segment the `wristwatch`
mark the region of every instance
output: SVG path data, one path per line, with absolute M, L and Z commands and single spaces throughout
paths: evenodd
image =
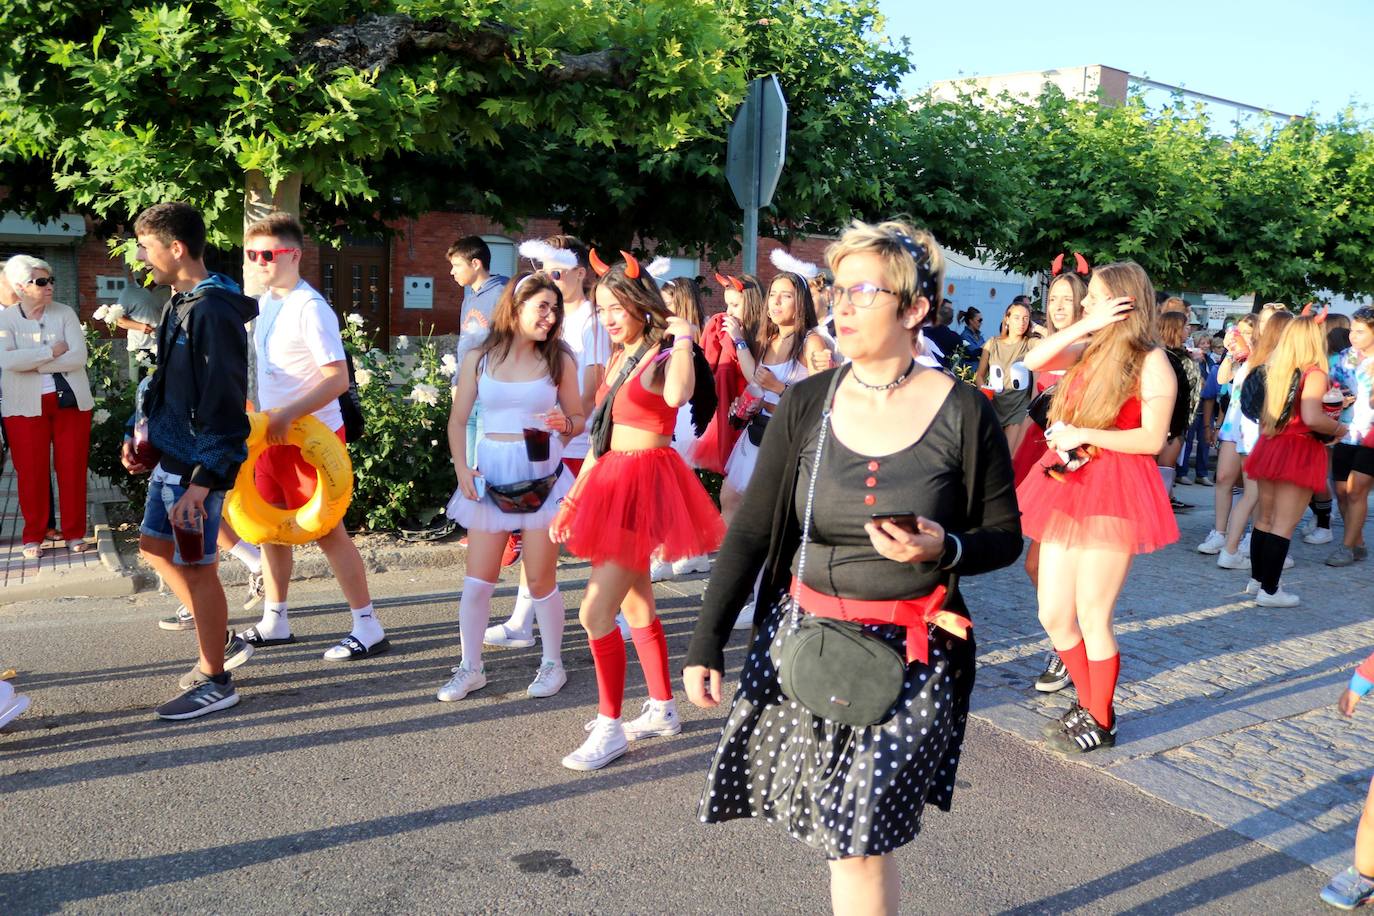
M 743 339 L 735 339 L 734 344 L 737 350 L 743 350 L 748 349 L 749 345 L 747 341 Z

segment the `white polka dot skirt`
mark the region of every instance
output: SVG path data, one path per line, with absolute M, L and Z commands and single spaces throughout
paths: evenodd
M 944 811 L 950 810 L 974 677 L 975 644 L 931 627 L 929 665 L 911 664 L 892 718 L 879 725 L 863 728 L 846 727 L 816 716 L 782 694 L 767 650 L 781 620 L 775 608 L 762 625 L 743 670 L 741 682 L 708 773 L 706 789 L 699 806 L 699 819 L 709 824 L 758 815 L 783 827 L 792 837 L 825 852 L 829 858 L 886 854 L 910 842 L 919 833 L 922 814 L 928 800 Z M 864 628 L 905 654 L 905 630 L 891 625 Z

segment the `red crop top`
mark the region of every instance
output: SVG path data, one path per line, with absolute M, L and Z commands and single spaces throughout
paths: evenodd
M 667 405 L 662 396 L 646 389 L 641 380 L 642 374 L 653 361 L 645 361 L 637 371 L 621 385 L 611 409 L 611 417 L 615 423 L 671 437 L 675 429 L 678 409 Z M 609 382 L 604 380 L 597 393 L 596 400 L 599 405 L 609 392 Z

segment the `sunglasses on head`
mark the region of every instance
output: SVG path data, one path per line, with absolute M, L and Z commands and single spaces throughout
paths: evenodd
M 277 256 L 299 250 L 295 248 L 279 248 L 277 249 L 246 249 L 245 253 L 249 261 L 253 263 L 272 263 Z
M 51 276 L 49 277 L 44 277 L 34 278 L 29 281 L 32 285 L 42 288 L 51 285 L 55 286 L 56 278 Z

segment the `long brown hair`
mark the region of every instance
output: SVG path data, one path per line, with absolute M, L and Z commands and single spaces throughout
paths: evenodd
M 1124 403 L 1138 392 L 1143 363 L 1148 354 L 1159 346 L 1159 325 L 1153 285 L 1144 270 L 1137 263 L 1126 261 L 1094 268 L 1094 276 L 1105 287 L 1109 298 L 1133 297 L 1134 305 L 1125 318 L 1095 333 L 1081 357 L 1057 387 L 1049 419 L 1087 428 L 1109 428 L 1116 420 Z
M 809 286 L 806 280 L 798 274 L 784 271 L 777 274 L 770 285 L 771 296 L 771 285 L 780 281 L 785 281 L 792 287 L 794 294 L 794 320 L 797 325 L 787 357 L 791 361 L 800 361 L 804 352 L 806 339 L 809 334 L 818 324 L 814 303 Z M 763 354 L 781 332 L 780 327 L 768 316 L 765 308 L 766 329 Z
M 699 332 L 704 322 L 704 315 L 699 287 L 693 278 L 679 277 L 665 282 L 659 290 L 665 302 L 674 314 L 684 319 Z
M 554 295 L 553 323 L 545 340 L 534 342 L 535 351 L 546 361 L 549 376 L 556 387 L 560 383 L 564 365 L 563 354 L 572 352 L 560 339 L 563 316 L 563 302 L 561 293 L 551 277 L 542 271 L 520 275 L 508 282 L 493 310 L 490 333 L 479 349 L 482 360 L 492 355 L 498 364 L 507 357 L 519 334 L 519 312 L 526 302 L 541 292 L 551 291 Z
M 1087 282 L 1078 273 L 1064 273 L 1054 278 L 1046 289 L 1045 313 L 1046 323 L 1052 333 L 1064 329 L 1055 325 L 1050 315 L 1048 306 L 1049 300 L 1053 294 L 1054 288 L 1058 283 L 1067 283 L 1070 289 L 1073 303 L 1071 313 L 1070 323 L 1078 321 L 1083 315 L 1083 301 L 1087 292 Z

